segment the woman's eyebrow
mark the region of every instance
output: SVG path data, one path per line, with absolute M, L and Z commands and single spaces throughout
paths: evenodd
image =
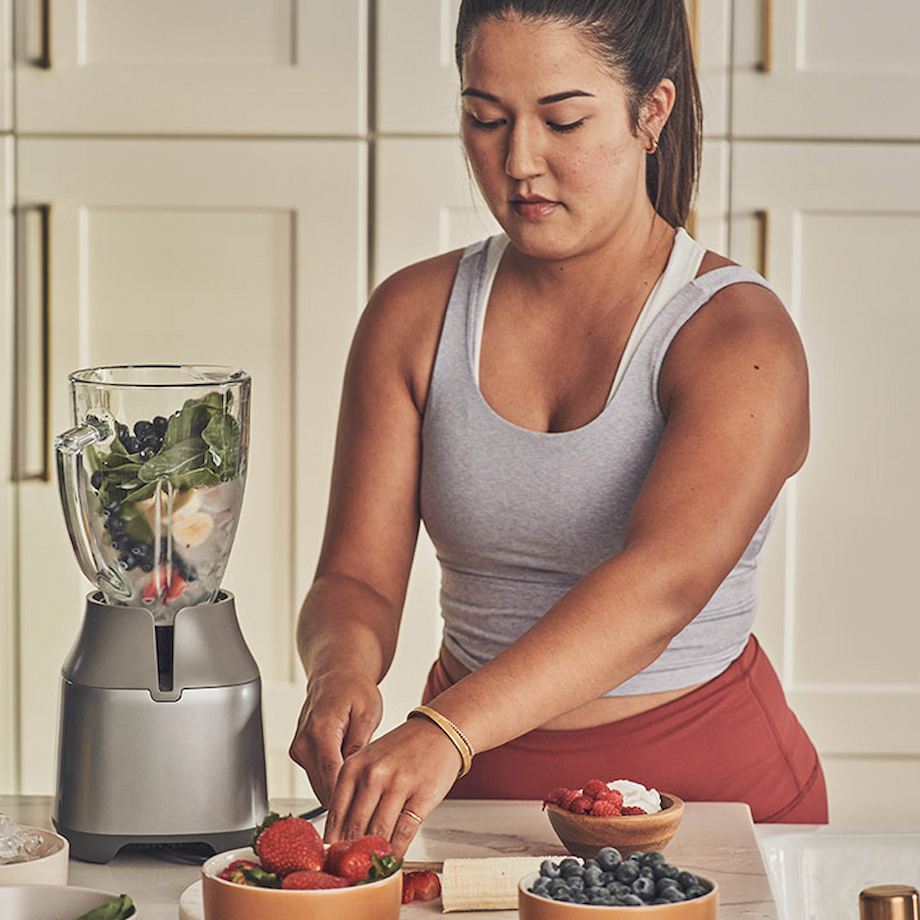
M 546 105 L 555 103 L 573 97 L 589 97 L 593 98 L 593 94 L 580 90 L 575 89 L 561 92 L 543 97 L 537 100 L 539 105 Z M 474 97 L 498 104 L 502 104 L 499 97 L 471 87 L 468 87 L 462 90 L 461 95 Z

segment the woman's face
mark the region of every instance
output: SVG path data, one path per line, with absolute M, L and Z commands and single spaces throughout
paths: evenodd
M 537 258 L 559 259 L 590 251 L 611 238 L 619 226 L 652 211 L 645 189 L 646 135 L 633 136 L 624 85 L 603 68 L 590 44 L 572 27 L 550 22 L 537 22 L 516 18 L 484 20 L 475 30 L 463 61 L 462 138 L 475 178 L 493 214 L 520 251 Z

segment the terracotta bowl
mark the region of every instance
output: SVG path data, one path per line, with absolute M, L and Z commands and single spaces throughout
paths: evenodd
M 0 886 L 25 885 L 66 885 L 68 880 L 69 856 L 69 843 L 65 838 L 47 829 L 28 826 L 24 826 L 25 830 L 41 836 L 42 844 L 36 857 L 27 861 L 0 865 Z
M 682 818 L 684 803 L 678 796 L 668 793 L 661 793 L 662 811 L 653 814 L 606 817 L 574 814 L 556 805 L 548 805 L 546 809 L 550 822 L 556 834 L 565 847 L 574 855 L 586 858 L 594 857 L 601 848 L 608 846 L 616 847 L 624 858 L 636 851 L 662 851 L 674 835 Z
M 584 905 L 555 901 L 545 897 L 533 894 L 529 890 L 539 873 L 531 873 L 520 881 L 518 892 L 519 920 L 596 920 L 614 919 L 638 916 L 650 920 L 717 920 L 718 896 L 718 886 L 710 880 L 705 880 L 714 887 L 705 895 L 692 900 L 665 905 L 626 906 L 622 907 Z
M 205 920 L 370 920 L 398 920 L 401 906 L 402 871 L 378 882 L 338 889 L 309 891 L 293 891 L 245 886 L 219 879 L 219 873 L 232 862 L 239 859 L 258 860 L 251 847 L 221 852 L 207 860 L 202 867 L 202 883 Z

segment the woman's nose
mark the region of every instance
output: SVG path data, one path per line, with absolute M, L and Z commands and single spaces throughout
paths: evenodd
M 512 129 L 508 136 L 508 147 L 506 155 L 505 168 L 507 174 L 517 180 L 525 179 L 541 174 L 545 167 L 539 140 L 534 134 L 533 128 L 519 121 Z

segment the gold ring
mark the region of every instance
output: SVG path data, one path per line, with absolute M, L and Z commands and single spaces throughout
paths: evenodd
M 401 813 L 413 819 L 420 824 L 423 823 L 422 817 L 417 814 L 413 811 L 405 807 L 401 812 Z

